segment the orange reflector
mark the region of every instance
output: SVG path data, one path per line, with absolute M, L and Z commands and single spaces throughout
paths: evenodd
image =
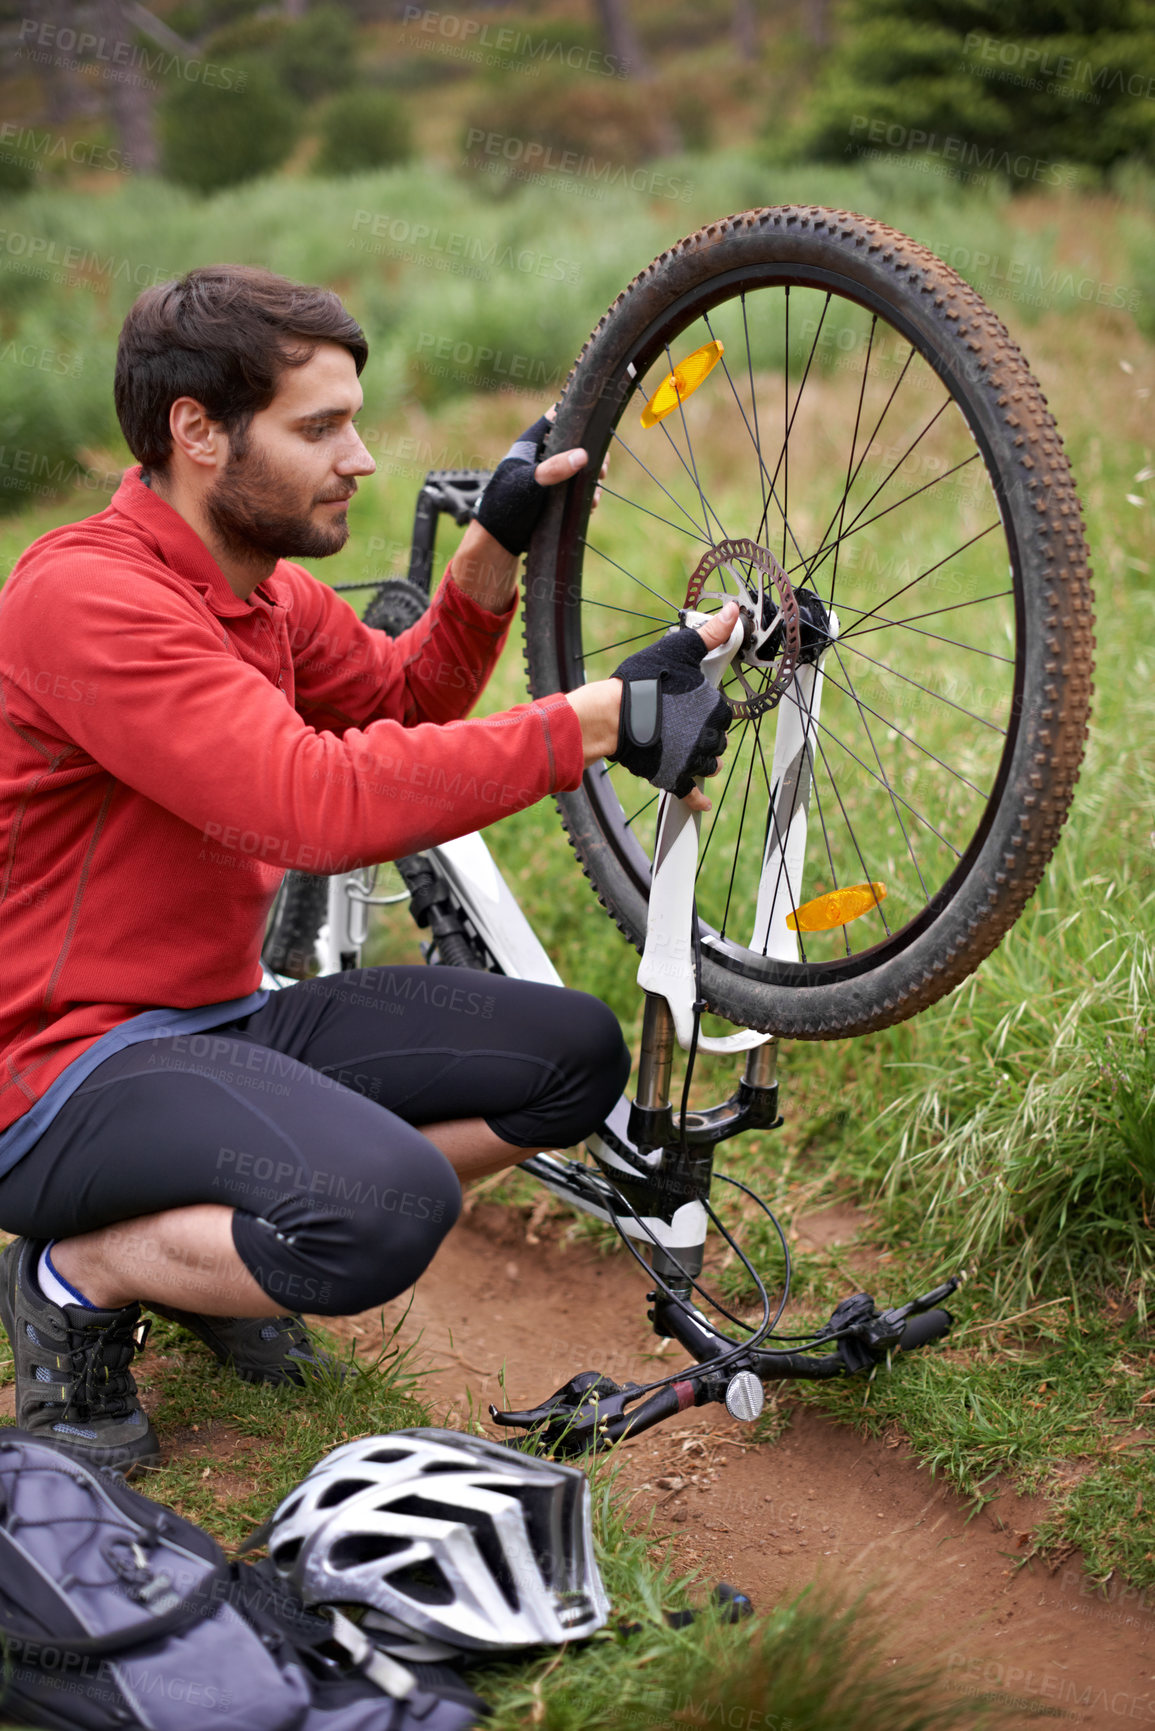
M 847 924 L 874 909 L 888 895 L 884 884 L 873 882 L 835 890 L 808 902 L 785 917 L 788 928 L 795 931 L 814 932 L 830 930 Z
M 653 394 L 642 413 L 641 422 L 643 428 L 650 428 L 667 416 L 702 383 L 718 362 L 724 351 L 724 344 L 715 340 L 694 351 L 670 373 Z

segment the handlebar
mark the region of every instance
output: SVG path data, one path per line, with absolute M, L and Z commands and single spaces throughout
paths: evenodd
M 698 1362 L 651 1393 L 645 1385 L 618 1383 L 596 1372 L 582 1372 L 534 1410 L 501 1413 L 494 1405 L 489 1408 L 493 1422 L 535 1434 L 556 1454 L 572 1455 L 643 1432 L 679 1411 L 712 1401 L 724 1401 L 731 1379 L 742 1371 L 753 1372 L 761 1381 L 828 1380 L 873 1368 L 891 1351 L 911 1351 L 947 1334 L 954 1318 L 935 1301 L 958 1288 L 961 1277 L 953 1277 L 928 1294 L 896 1309 L 878 1312 L 868 1294 L 856 1294 L 839 1304 L 825 1328 L 814 1335 L 815 1346 L 825 1338 L 836 1341 L 837 1351 L 819 1357 L 803 1349 L 776 1350 L 757 1347 L 735 1353 L 733 1342 L 720 1335 L 694 1307 L 665 1294 L 653 1294 L 652 1318 L 657 1332 L 679 1341 Z

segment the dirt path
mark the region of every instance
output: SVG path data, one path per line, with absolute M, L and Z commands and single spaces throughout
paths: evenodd
M 622 1447 L 622 1473 L 642 1520 L 653 1510 L 656 1533 L 668 1537 L 676 1563 L 733 1583 L 764 1612 L 818 1578 L 887 1595 L 903 1633 L 893 1657 L 917 1645 L 938 1655 L 952 1687 L 968 1692 L 1000 1686 L 1022 1703 L 1024 1726 L 1042 1707 L 1080 1727 L 1155 1723 L 1155 1614 L 1124 1589 L 1100 1597 L 1075 1556 L 1052 1573 L 1038 1561 L 1019 1568 L 1015 1555 L 1038 1514 L 1039 1505 L 1007 1494 L 968 1522 L 965 1504 L 916 1465 L 905 1447 L 862 1438 L 806 1408 L 797 1408 L 777 1444 L 758 1444 L 719 1407 L 692 1410 Z M 417 1340 L 425 1390 L 439 1416 L 460 1420 L 471 1410 L 484 1418 L 490 1401 L 516 1408 L 536 1404 L 579 1370 L 597 1369 L 621 1380 L 653 1377 L 657 1342 L 645 1321 L 644 1278 L 624 1257 L 600 1258 L 581 1245 L 528 1240 L 526 1221 L 516 1212 L 479 1202 L 421 1282 L 402 1339 Z M 376 1315 L 329 1324 L 369 1348 L 380 1327 Z

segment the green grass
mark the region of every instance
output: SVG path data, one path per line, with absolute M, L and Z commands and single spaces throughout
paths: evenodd
M 339 286 L 373 335 L 367 422 L 381 474 L 358 495 L 349 548 L 321 570 L 334 581 L 372 580 L 403 569 L 416 486 L 427 466 L 490 461 L 536 410 L 537 393 L 467 392 L 473 376 L 436 379 L 417 365 L 421 331 L 526 355 L 563 372 L 591 324 L 635 269 L 695 222 L 747 204 L 797 197 L 879 213 L 948 253 L 991 294 L 1040 376 L 1068 444 L 1085 509 L 1098 590 L 1098 687 L 1086 767 L 1056 861 L 1019 924 L 971 983 L 913 1023 L 864 1040 L 782 1052 L 784 1129 L 727 1146 L 718 1164 L 758 1187 L 785 1218 L 838 1201 L 865 1207 L 877 1253 L 865 1275 L 858 1248 L 797 1254 L 797 1318 L 811 1318 L 863 1282 L 888 1301 L 909 1297 L 961 1263 L 972 1267 L 953 1342 L 862 1382 L 800 1394 L 851 1424 L 902 1429 L 926 1464 L 973 1497 L 1003 1482 L 1047 1494 L 1050 1510 L 1035 1538 L 1056 1553 L 1078 1544 L 1098 1577 L 1117 1569 L 1141 1587 L 1155 1582 L 1155 1560 L 1135 1511 L 1154 1507 L 1150 1229 L 1155 1206 L 1155 1089 L 1149 1029 L 1155 920 L 1152 795 L 1155 790 L 1155 596 L 1151 590 L 1153 361 L 1147 291 L 1135 319 L 1056 288 L 1046 309 L 1015 302 L 978 256 L 1019 251 L 1105 281 L 1143 282 L 1129 261 L 1149 257 L 1154 227 L 1149 183 L 1131 189 L 1130 203 L 1068 198 L 1007 207 L 996 197 L 949 202 L 891 171 L 769 170 L 736 154 L 695 163 L 693 200 L 668 207 L 623 198 L 596 206 L 528 191 L 490 202 L 480 188 L 413 168 L 339 186 L 271 182 L 203 204 L 142 188 L 93 209 L 74 194 L 36 194 L 18 207 L 30 231 L 175 270 L 217 256 L 251 259 Z M 163 1425 L 219 1425 L 260 1443 L 261 1489 L 219 1495 L 202 1464 L 169 1467 L 168 1493 L 232 1536 L 345 1430 L 401 1423 L 413 1394 L 387 1375 L 358 1390 L 352 1420 L 319 1390 L 313 1418 L 276 1391 L 233 1390 L 186 1346 L 180 1374 L 165 1372 Z M 543 1682 L 541 1665 L 506 1677 L 500 1723 L 611 1723 L 622 1686 L 637 1692 L 639 1724 L 680 1722 L 658 1677 L 688 1644 L 653 1624 L 645 1541 L 602 1506 L 602 1544 L 616 1599 L 647 1624 L 640 1648 L 607 1637 Z M 566 982 L 605 997 L 636 1044 L 640 1009 L 635 960 L 585 887 L 548 801 L 489 833 L 503 867 Z M 0 271 L 0 328 L 83 356 L 72 443 L 97 475 L 117 454 L 106 395 L 114 336 L 134 286 L 114 277 L 71 295 Z M 583 274 L 562 293 L 506 272 L 485 283 L 348 249 L 359 208 L 575 257 Z M 53 499 L 9 488 L 28 508 L 0 525 L 0 569 L 38 532 L 101 507 L 108 491 L 97 484 Z M 0 443 L 49 451 L 70 401 L 21 378 Z M 762 1636 L 780 1678 L 796 1651 L 828 1689 L 805 1601 Z M 749 1210 L 723 1204 L 771 1281 L 779 1265 L 775 1238 Z M 417 934 L 399 911 L 375 933 L 372 959 L 413 958 Z M 499 709 L 526 695 L 515 644 L 482 702 Z M 732 1061 L 701 1059 L 693 1100 L 722 1099 L 734 1083 Z M 704 1646 L 714 1670 L 734 1669 L 724 1630 Z M 529 1183 L 517 1176 L 493 1193 L 528 1207 Z M 725 1291 L 742 1291 L 734 1264 L 718 1273 Z M 589 1221 L 574 1231 L 605 1246 L 609 1237 Z M 581 1717 L 584 1690 L 604 1720 Z M 881 1708 L 873 1723 L 908 1723 Z

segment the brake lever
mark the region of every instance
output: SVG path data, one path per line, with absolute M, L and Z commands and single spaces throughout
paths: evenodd
M 609 1421 L 622 1417 L 627 1401 L 642 1392 L 640 1385 L 633 1383 L 621 1385 L 601 1373 L 588 1371 L 577 1374 L 538 1407 L 521 1411 L 500 1411 L 491 1403 L 489 1410 L 493 1423 L 536 1433 L 551 1449 L 563 1444 L 576 1453 L 593 1445 L 598 1431 Z

